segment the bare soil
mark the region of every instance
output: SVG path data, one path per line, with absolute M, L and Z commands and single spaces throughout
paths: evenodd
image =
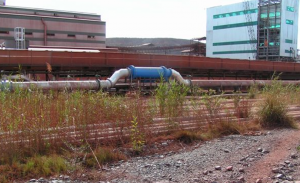
M 212 182 L 257 182 L 260 178 L 263 183 L 270 182 L 280 182 L 287 181 L 287 176 L 292 177 L 291 182 L 296 181 L 300 181 L 300 158 L 292 159 L 291 154 L 297 154 L 297 148 L 300 144 L 300 131 L 292 129 L 277 129 L 268 131 L 253 133 L 249 135 L 233 135 L 225 137 L 208 142 L 202 142 L 189 146 L 182 144 L 182 149 L 177 152 L 170 151 L 158 153 L 150 156 L 142 157 L 136 157 L 126 162 L 121 162 L 110 166 L 103 170 L 104 181 L 117 182 Z M 282 171 L 285 177 L 282 179 L 276 178 L 277 173 L 271 171 L 277 166 L 284 165 L 286 161 L 290 162 L 292 167 L 288 173 Z M 174 142 L 170 141 L 160 144 L 157 148 L 161 146 L 172 146 Z M 227 170 L 229 166 L 232 166 L 232 170 Z M 222 170 L 216 170 L 218 165 Z

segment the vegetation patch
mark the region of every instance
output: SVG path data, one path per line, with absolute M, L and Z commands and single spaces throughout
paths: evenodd
M 0 143 L 0 182 L 11 182 L 15 180 L 34 177 L 49 176 L 66 172 L 78 168 L 95 168 L 115 161 L 126 160 L 126 156 L 115 149 L 119 147 L 132 148 L 135 154 L 143 154 L 144 146 L 153 143 L 157 140 L 174 140 L 188 144 L 201 140 L 207 140 L 233 134 L 242 134 L 252 131 L 260 130 L 261 126 L 266 127 L 296 127 L 296 123 L 287 113 L 288 105 L 297 103 L 299 99 L 299 88 L 291 86 L 282 86 L 279 81 L 273 83 L 257 95 L 258 89 L 252 89 L 253 95 L 258 98 L 259 103 L 254 110 L 247 100 L 240 96 L 226 100 L 222 94 L 218 95 L 212 90 L 205 92 L 199 88 L 194 88 L 192 96 L 187 96 L 190 89 L 173 81 L 168 82 L 161 82 L 154 95 L 148 98 L 140 98 L 138 91 L 133 97 L 125 97 L 102 92 L 82 91 L 58 91 L 18 90 L 14 92 L 0 91 L 0 130 L 1 134 Z M 256 111 L 255 120 L 251 120 L 250 111 Z
M 294 119 L 288 115 L 288 105 L 292 103 L 292 101 L 290 101 L 289 96 L 293 95 L 294 91 L 296 91 L 294 87 L 295 86 L 283 86 L 281 82 L 277 80 L 274 80 L 271 85 L 265 87 L 262 93 L 262 99 L 259 103 L 258 101 L 257 119 L 259 123 L 260 123 L 262 127 L 282 127 L 297 128 L 297 125 Z
M 27 159 L 22 162 L 14 162 L 11 164 L 0 165 L 0 182 L 12 182 L 19 179 L 26 177 L 34 177 L 47 176 L 64 173 L 71 168 L 68 164 L 66 160 L 56 155 L 52 155 L 50 156 L 38 156 L 32 157 Z
M 184 130 L 185 131 L 179 131 L 174 134 L 174 139 L 178 140 L 179 141 L 184 143 L 189 144 L 197 140 L 201 139 L 199 135 L 200 134 L 196 134 L 198 133 L 192 131 L 188 131 Z
M 98 167 L 100 163 L 100 167 L 101 166 L 105 164 L 115 162 L 115 161 L 126 160 L 127 158 L 123 153 L 115 151 L 111 148 L 105 147 L 98 147 L 93 153 L 89 153 L 86 157 L 83 163 L 86 167 L 92 168 Z

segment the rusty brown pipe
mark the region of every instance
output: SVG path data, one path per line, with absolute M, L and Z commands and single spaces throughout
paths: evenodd
M 271 83 L 274 81 L 270 80 L 191 80 L 191 82 L 193 86 L 197 86 L 205 88 L 224 87 L 249 87 L 253 85 L 262 86 L 273 84 Z M 284 85 L 300 85 L 300 81 L 279 81 Z

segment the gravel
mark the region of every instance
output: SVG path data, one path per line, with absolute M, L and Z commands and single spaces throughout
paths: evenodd
M 163 154 L 164 158 L 160 158 L 160 155 L 155 155 L 151 157 L 140 157 L 134 158 L 129 161 L 113 167 L 109 173 L 118 174 L 118 177 L 110 181 L 113 182 L 193 182 L 244 182 L 244 176 L 248 169 L 253 164 L 258 161 L 272 151 L 274 142 L 287 133 L 289 133 L 289 130 L 276 130 L 271 133 L 264 133 L 257 136 L 249 136 L 233 135 L 195 145 L 196 148 L 193 150 L 174 154 L 166 152 Z M 285 161 L 285 168 L 291 163 Z
M 218 183 L 242 183 L 247 181 L 245 179 L 248 171 L 252 166 L 270 153 L 274 148 L 278 140 L 291 132 L 287 129 L 282 129 L 250 136 L 234 135 L 228 136 L 210 141 L 195 143 L 191 149 L 177 152 L 165 152 L 160 154 L 156 154 L 144 157 L 136 157 L 124 162 L 120 162 L 110 165 L 99 173 L 103 174 L 106 179 L 100 182 L 121 183 L 141 183 L 139 182 L 152 183 L 183 182 Z M 300 180 L 300 161 L 299 154 L 294 146 L 290 156 L 275 166 L 270 168 L 271 176 L 269 182 L 298 182 L 295 180 Z M 60 180 L 58 177 L 57 182 L 78 182 L 78 180 Z M 260 179 L 257 179 L 256 182 L 264 182 Z M 166 147 L 170 143 L 163 143 Z

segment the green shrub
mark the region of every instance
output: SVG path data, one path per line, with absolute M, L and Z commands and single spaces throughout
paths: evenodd
M 287 111 L 289 102 L 288 98 L 289 94 L 289 93 L 293 91 L 290 89 L 294 88 L 290 86 L 283 86 L 281 82 L 277 80 L 274 80 L 271 85 L 266 86 L 263 91 L 262 94 L 262 99 L 263 100 L 258 103 L 259 104 L 257 114 L 258 121 L 261 125 L 263 127 L 288 127 L 297 128 L 297 126 L 293 118 L 288 115 Z
M 26 177 L 26 175 L 37 176 L 49 176 L 54 174 L 66 172 L 68 169 L 69 168 L 66 161 L 62 158 L 58 156 L 54 155 L 48 157 L 46 156 L 38 156 L 30 158 L 23 166 L 23 173 Z

